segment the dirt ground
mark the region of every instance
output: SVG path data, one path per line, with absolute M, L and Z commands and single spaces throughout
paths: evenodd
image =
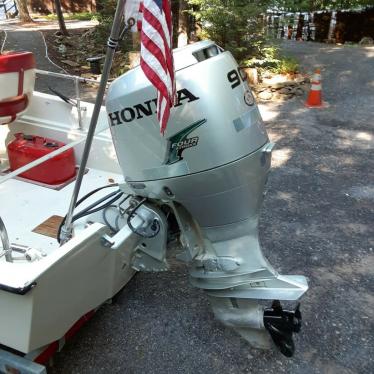
M 50 373 L 258 373 L 340 373 L 374 373 L 374 324 L 374 281 L 373 277 L 374 257 L 374 131 L 373 127 L 374 97 L 374 48 L 326 45 L 315 43 L 285 42 L 282 47 L 284 51 L 299 58 L 304 71 L 311 73 L 316 66 L 322 69 L 324 100 L 329 104 L 323 109 L 306 109 L 303 97 L 280 103 L 267 103 L 260 106 L 271 140 L 278 144 L 273 156 L 273 165 L 260 222 L 260 236 L 264 253 L 279 272 L 285 274 L 305 274 L 309 279 L 310 289 L 302 299 L 303 329 L 295 338 L 297 350 L 293 359 L 286 358 L 276 351 L 264 351 L 253 349 L 233 332 L 215 321 L 205 293 L 189 286 L 187 270 L 184 266 L 175 264 L 171 272 L 156 274 L 137 274 L 113 304 L 103 306 L 89 323 L 56 356 Z
M 304 274 L 309 277 L 310 289 L 302 300 L 303 330 L 295 337 L 298 352 L 289 360 L 276 351 L 266 352 L 254 349 L 232 332 L 215 321 L 205 295 L 189 285 L 186 270 L 183 266 L 175 266 L 172 272 L 159 274 L 138 274 L 113 304 L 103 307 L 93 319 L 56 358 L 52 373 L 301 373 L 370 373 L 374 371 L 373 354 L 374 282 L 373 277 L 374 255 L 374 138 L 372 113 L 374 108 L 374 48 L 341 47 L 310 43 L 287 42 L 283 46 L 284 50 L 300 59 L 304 70 L 311 72 L 316 65 L 322 69 L 324 99 L 330 104 L 326 109 L 306 109 L 303 104 L 304 97 L 280 104 L 266 104 L 261 107 L 271 139 L 278 143 L 261 219 L 260 234 L 263 249 L 272 264 L 283 274 Z
M 57 21 L 49 21 L 39 20 L 34 23 L 21 23 L 15 19 L 11 21 L 0 21 L 0 47 L 2 47 L 5 35 L 4 51 L 11 50 L 27 50 L 33 52 L 36 59 L 37 68 L 40 70 L 50 71 L 63 74 L 78 75 L 81 71 L 59 61 L 59 59 L 64 59 L 52 46 L 56 45 L 52 42 L 57 38 L 53 35 L 59 28 Z M 52 87 L 68 97 L 75 98 L 75 92 L 74 81 L 65 79 L 50 77 L 38 74 L 36 81 L 36 90 L 52 94 L 48 87 Z M 98 23 L 94 21 L 73 21 L 66 21 L 66 25 L 72 35 L 86 32 L 95 26 Z M 95 97 L 96 91 L 95 86 L 84 84 L 80 84 L 80 97 L 85 100 L 93 102 Z M 87 55 L 88 58 L 96 55 L 94 55 Z M 69 57 L 64 58 L 69 61 Z

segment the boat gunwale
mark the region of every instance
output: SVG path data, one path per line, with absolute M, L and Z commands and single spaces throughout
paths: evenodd
M 26 294 L 30 291 L 35 287 L 37 286 L 37 281 L 36 283 L 35 281 L 24 287 L 14 287 L 3 284 L 0 283 L 0 290 L 3 291 L 14 294 L 18 295 L 22 295 L 22 296 Z

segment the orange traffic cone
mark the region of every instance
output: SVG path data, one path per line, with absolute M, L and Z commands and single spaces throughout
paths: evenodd
M 321 80 L 321 76 L 320 69 L 316 69 L 314 74 L 313 75 L 312 79 L 310 93 L 309 91 L 308 97 L 305 103 L 306 106 L 310 108 L 320 108 L 324 107 L 322 100 Z

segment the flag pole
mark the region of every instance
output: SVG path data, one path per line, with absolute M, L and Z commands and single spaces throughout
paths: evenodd
M 69 207 L 65 222 L 61 230 L 61 245 L 71 239 L 73 231 L 73 215 L 75 206 L 77 201 L 83 178 L 94 136 L 105 92 L 106 87 L 116 48 L 118 44 L 120 33 L 122 17 L 126 0 L 118 0 L 110 36 L 107 42 L 107 50 L 103 70 L 97 95 L 86 139 L 81 161 Z

